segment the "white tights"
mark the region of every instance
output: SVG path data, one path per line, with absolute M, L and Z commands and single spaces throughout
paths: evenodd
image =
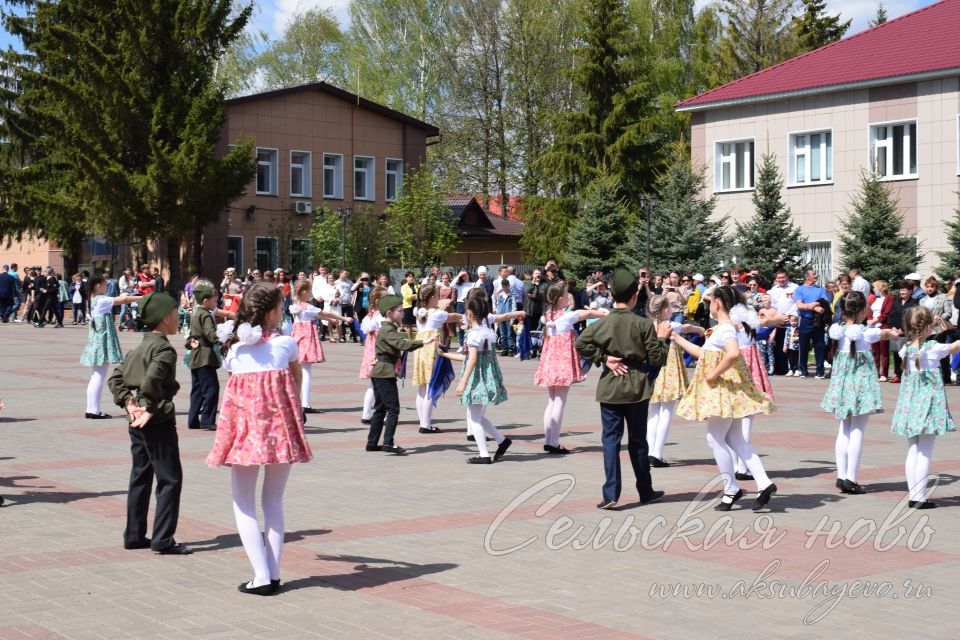
M 673 413 L 677 403 L 676 400 L 662 403 L 650 403 L 648 408 L 647 439 L 649 455 L 662 460 L 664 448 L 671 424 Z
M 307 408 L 311 407 L 310 400 L 310 390 L 312 379 L 312 363 L 306 362 L 301 362 L 302 381 L 301 382 L 301 405 L 303 408 Z
M 263 513 L 265 533 L 261 533 L 257 518 L 256 501 L 256 487 L 260 466 L 245 466 L 235 465 L 231 466 L 233 505 L 238 532 L 245 551 L 254 571 L 255 578 L 248 586 L 257 587 L 279 579 L 279 570 L 284 534 L 283 494 L 290 471 L 291 464 L 264 465 L 264 478 L 261 495 L 261 509 Z
M 741 419 L 741 431 L 745 442 L 749 444 L 750 442 L 752 426 L 753 416 L 749 416 Z M 742 458 L 739 457 L 733 449 L 729 449 L 735 464 L 735 469 L 736 473 L 747 474 L 747 468 Z
M 91 368 L 91 374 L 87 389 L 86 400 L 86 413 L 99 414 L 101 410 L 100 402 L 103 388 L 108 370 L 109 365 L 95 366 Z
M 928 497 L 928 476 L 930 472 L 930 466 L 936 435 L 919 435 L 908 437 L 908 452 L 905 465 L 906 476 L 909 493 L 909 500 L 920 502 L 926 501 Z
M 489 419 L 484 416 L 487 405 L 472 404 L 467 406 L 467 420 L 469 433 L 474 435 L 480 456 L 485 458 L 490 456 L 486 441 L 486 435 L 493 437 L 498 444 L 505 439 L 501 432 L 493 426 Z
M 416 400 L 416 406 L 421 428 L 428 429 L 431 427 L 432 419 L 432 415 L 434 407 L 430 399 L 427 395 L 427 385 L 419 385 Z
M 372 417 L 373 408 L 375 400 L 373 388 L 371 381 L 365 392 L 363 401 L 362 420 L 370 420 Z
M 856 476 L 862 452 L 864 432 L 870 414 L 866 414 L 846 418 L 840 421 L 838 434 L 836 442 L 836 454 L 837 476 L 840 480 L 846 479 L 856 483 Z
M 544 444 L 549 446 L 560 447 L 560 433 L 562 425 L 566 399 L 569 391 L 569 387 L 561 386 L 552 386 L 548 388 L 548 400 L 544 414 L 544 435 L 545 439 Z
M 723 476 L 725 481 L 724 493 L 730 495 L 735 494 L 740 488 L 735 479 L 733 458 L 731 454 L 731 449 L 738 456 L 743 459 L 747 468 L 754 478 L 759 492 L 771 484 L 760 459 L 751 446 L 744 440 L 740 421 L 729 418 L 711 417 L 707 423 L 707 441 L 712 450 L 720 472 Z

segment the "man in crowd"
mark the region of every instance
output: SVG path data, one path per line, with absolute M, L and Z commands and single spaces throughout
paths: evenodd
M 851 289 L 854 291 L 858 291 L 866 297 L 869 297 L 871 290 L 871 285 L 866 279 L 862 277 L 860 269 L 856 267 L 850 269 L 848 273 L 851 280 Z
M 829 306 L 824 306 L 829 295 L 827 291 L 817 284 L 817 272 L 813 269 L 807 269 L 804 274 L 804 284 L 796 289 L 794 296 L 799 316 L 799 343 L 800 357 L 799 370 L 802 378 L 808 378 L 808 358 L 811 344 L 814 350 L 816 366 L 815 378 L 822 380 L 825 376 L 824 314 L 829 315 Z
M 928 296 L 924 289 L 920 286 L 921 284 L 922 276 L 918 273 L 914 272 L 905 276 L 905 280 L 911 287 L 911 292 L 910 297 L 916 300 L 920 300 Z
M 8 324 L 10 315 L 13 313 L 14 301 L 19 294 L 18 281 L 9 273 L 10 269 L 9 265 L 3 265 L 0 275 L 0 322 Z
M 334 286 L 340 289 L 341 311 L 343 316 L 350 317 L 354 317 L 354 310 L 352 302 L 352 290 L 354 283 L 350 278 L 347 270 L 341 270 L 339 274 L 339 278 L 334 282 Z M 352 338 L 352 342 L 357 343 L 359 339 L 351 323 L 347 323 L 346 328 L 350 331 Z
M 489 300 L 493 301 L 494 295 L 494 288 L 493 281 L 488 276 L 487 266 L 480 265 L 477 271 L 478 280 L 474 284 L 474 288 L 481 288 L 485 290 Z
M 138 272 L 136 276 L 140 293 L 140 295 L 145 296 L 157 290 L 157 284 L 152 275 L 149 265 L 143 264 Z
M 439 284 L 441 279 L 441 269 L 439 265 L 433 265 L 431 268 L 430 273 L 422 279 L 420 285 L 423 286 L 429 283 L 434 283 Z
M 507 274 L 506 278 L 511 282 L 511 291 L 517 303 L 517 309 L 518 311 L 523 309 L 525 298 L 525 285 L 524 281 L 516 276 L 514 266 L 508 267 L 501 267 L 501 274 L 505 268 Z
M 783 269 L 775 273 L 774 284 L 768 292 L 773 308 L 780 314 L 785 316 L 796 315 L 794 296 L 797 285 L 789 280 L 788 274 Z M 785 331 L 779 330 L 776 333 L 774 354 L 775 366 L 774 370 L 776 375 L 785 375 L 788 370 L 787 353 L 783 350 L 785 335 Z
M 527 313 L 523 323 L 532 331 L 539 325 L 540 319 L 543 314 L 546 292 L 549 286 L 543 279 L 542 273 L 540 269 L 534 269 L 531 279 L 526 285 L 525 290 L 524 305 L 523 310 Z

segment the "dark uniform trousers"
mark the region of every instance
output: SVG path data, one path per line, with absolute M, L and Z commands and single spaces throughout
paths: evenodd
M 123 539 L 128 544 L 134 544 L 146 539 L 148 511 L 154 476 L 157 480 L 155 513 L 151 548 L 157 552 L 175 544 L 174 537 L 178 520 L 182 479 L 182 471 L 175 422 L 149 423 L 141 429 L 128 428 L 131 444 L 132 463 L 127 502 L 127 523 Z
M 394 437 L 400 409 L 399 397 L 396 378 L 371 378 L 375 399 L 368 438 L 368 445 L 375 446 L 379 444 L 380 436 L 383 431 L 383 446 L 394 446 Z
M 191 380 L 192 384 L 190 398 L 190 404 L 188 416 L 188 427 L 196 427 L 201 424 L 206 425 L 214 424 L 219 400 L 219 381 L 216 367 L 210 365 L 191 369 Z
M 648 446 L 646 436 L 648 401 L 626 404 L 617 404 L 601 403 L 602 439 L 604 459 L 605 481 L 603 487 L 603 500 L 608 501 L 619 501 L 622 487 L 620 453 L 625 421 L 627 426 L 628 441 L 627 445 L 629 457 L 636 477 L 636 486 L 641 500 L 647 500 L 653 492 L 648 456 Z

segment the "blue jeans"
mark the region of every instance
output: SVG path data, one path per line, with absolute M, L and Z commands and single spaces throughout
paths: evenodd
M 822 327 L 813 326 L 812 323 L 801 321 L 799 335 L 799 370 L 804 378 L 808 375 L 808 359 L 811 346 L 813 347 L 815 357 L 816 375 L 821 377 L 825 376 L 825 368 L 824 364 L 826 351 L 824 339 L 825 332 Z
M 646 436 L 648 401 L 626 404 L 615 404 L 601 403 L 602 438 L 604 462 L 605 480 L 603 487 L 603 500 L 619 501 L 622 487 L 620 454 L 625 422 L 627 427 L 628 439 L 628 452 L 636 479 L 636 485 L 641 501 L 650 498 L 653 491 L 648 457 L 649 453 Z
M 765 369 L 767 370 L 768 374 L 772 374 L 774 369 L 774 356 L 773 345 L 767 340 L 759 340 L 756 342 L 759 355 Z
M 502 350 L 516 350 L 516 338 L 511 321 L 502 321 L 497 325 L 498 347 Z

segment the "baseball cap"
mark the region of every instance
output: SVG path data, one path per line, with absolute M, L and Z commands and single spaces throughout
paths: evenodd
M 477 273 L 480 274 L 485 274 L 487 273 L 487 269 L 486 266 L 480 266 L 479 268 L 478 266 Z
M 697 273 L 692 276 L 692 280 L 699 282 L 703 282 L 704 278 L 703 274 Z
M 922 281 L 922 276 L 918 273 L 915 272 L 908 274 L 904 277 L 905 280 L 918 281 Z

